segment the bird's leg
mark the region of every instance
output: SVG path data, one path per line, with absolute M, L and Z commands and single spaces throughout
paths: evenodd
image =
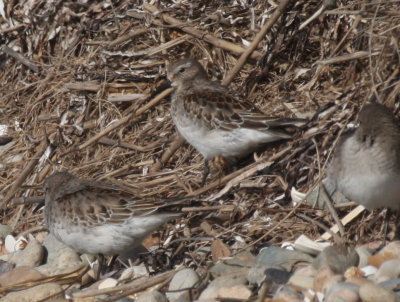
M 383 244 L 385 247 L 386 243 L 386 239 L 388 231 L 388 226 L 390 218 L 391 217 L 393 213 L 391 209 L 389 208 L 387 208 L 387 209 L 384 220 L 384 240 Z M 396 226 L 396 230 L 395 237 L 397 232 L 397 228 Z
M 97 271 L 95 273 L 95 280 L 100 280 L 102 270 L 105 264 L 105 258 L 103 254 L 99 254 L 98 257 L 98 263 L 99 263 Z
M 204 169 L 201 183 L 201 187 L 203 187 L 205 185 L 207 177 L 209 173 L 209 163 L 208 159 L 204 159 Z
M 400 240 L 400 220 L 399 222 L 400 214 L 400 210 L 399 208 L 396 212 L 395 227 L 395 234 L 393 239 L 396 240 Z

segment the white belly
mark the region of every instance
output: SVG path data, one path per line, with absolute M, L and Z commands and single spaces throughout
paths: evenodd
M 374 208 L 385 207 L 396 209 L 400 209 L 400 176 L 391 174 L 361 174 L 344 177 L 338 181 L 338 188 L 345 196 L 370 209 Z
M 210 130 L 198 123 L 193 122 L 192 120 L 181 118 L 179 122 L 174 119 L 175 124 L 180 134 L 195 148 L 202 154 L 205 159 L 210 159 L 216 156 L 221 156 L 227 158 L 239 158 L 247 155 L 254 151 L 262 144 L 282 139 L 280 136 L 261 131 L 244 128 L 238 128 L 231 131 L 227 131 L 218 129 Z

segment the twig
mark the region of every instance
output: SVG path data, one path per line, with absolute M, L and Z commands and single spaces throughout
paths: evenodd
M 149 29 L 147 28 L 141 28 L 134 30 L 108 43 L 107 48 L 111 48 L 135 37 L 143 34 L 149 32 Z
M 257 34 L 253 41 L 245 51 L 241 55 L 233 69 L 230 71 L 222 83 L 223 85 L 227 85 L 231 82 L 234 77 L 240 70 L 245 63 L 247 59 L 253 52 L 261 41 L 272 27 L 284 11 L 285 8 L 291 0 L 282 0 L 271 17 Z
M 306 220 L 306 221 L 316 225 L 323 230 L 328 233 L 335 238 L 336 243 L 344 241 L 339 236 L 330 229 L 321 223 L 303 214 L 297 213 L 295 215 L 304 220 Z
M 370 53 L 367 51 L 359 51 L 357 52 L 348 54 L 331 58 L 323 60 L 320 60 L 315 63 L 324 65 L 333 64 L 334 64 L 352 60 L 356 59 L 360 59 L 372 56 L 373 56 L 381 54 L 378 52 Z
M 90 91 L 95 92 L 99 91 L 102 87 L 102 85 L 95 81 L 88 81 L 86 82 L 76 82 L 66 83 L 64 86 L 64 88 L 68 89 L 73 90 Z M 106 85 L 108 84 L 103 84 Z
M 31 173 L 37 164 L 39 160 L 43 154 L 46 150 L 48 145 L 48 142 L 46 138 L 38 147 L 36 152 L 31 159 L 12 186 L 9 190 L 6 196 L 0 203 L 0 208 L 4 208 L 8 203 L 11 199 L 15 193 L 20 187 Z
M 146 152 L 153 149 L 157 146 L 158 146 L 159 142 L 153 142 L 145 146 L 140 146 L 132 144 L 125 142 L 123 142 L 106 137 L 102 137 L 98 142 L 98 143 L 110 146 L 115 146 L 128 149 L 137 151 L 142 152 Z
M 343 225 L 341 222 L 335 209 L 333 206 L 333 203 L 330 196 L 327 191 L 324 184 L 321 182 L 320 186 L 324 195 L 325 202 L 332 216 L 338 227 L 341 237 L 343 237 L 345 233 Z
M 170 271 L 151 277 L 144 281 L 142 280 L 136 280 L 132 282 L 123 285 L 110 288 L 100 289 L 95 289 L 87 290 L 79 292 L 73 294 L 73 299 L 82 298 L 93 297 L 95 296 L 109 294 L 122 291 L 121 296 L 118 296 L 118 298 L 121 298 L 143 290 L 158 284 L 170 278 L 177 272 L 182 268 Z M 115 301 L 116 297 L 115 296 L 108 299 L 102 299 L 103 302 L 110 301 Z
M 165 90 L 158 95 L 149 102 L 140 108 L 134 113 L 124 117 L 108 126 L 107 128 L 97 134 L 86 142 L 67 152 L 65 154 L 76 151 L 79 151 L 93 144 L 109 133 L 131 121 L 135 117 L 139 116 L 146 111 L 151 108 L 158 104 L 161 100 L 170 94 L 174 90 L 171 88 Z
M 22 204 L 39 203 L 43 202 L 45 198 L 44 196 L 32 196 L 26 197 L 22 196 L 24 197 L 17 197 L 12 199 L 11 202 L 11 203 L 15 205 Z
M 39 69 L 36 64 L 31 61 L 22 55 L 16 52 L 12 49 L 5 45 L 2 47 L 2 51 L 7 54 L 11 56 L 15 59 L 21 63 L 26 66 L 34 72 L 37 73 L 39 72 Z
M 242 47 L 230 42 L 220 39 L 216 38 L 209 34 L 200 31 L 172 17 L 165 13 L 159 13 L 159 14 L 163 21 L 193 36 L 203 40 L 215 46 L 232 52 L 238 54 L 242 54 L 246 49 Z M 154 14 L 159 12 L 158 8 L 150 4 L 143 4 L 143 8 L 148 11 Z M 251 58 L 256 59 L 260 59 L 262 56 L 262 54 L 258 52 L 254 52 L 251 54 Z M 132 15 L 128 12 L 127 14 L 137 18 L 136 14 Z
M 235 206 L 233 205 L 217 205 L 219 206 L 214 206 L 196 207 L 186 207 L 181 209 L 182 212 L 188 212 L 205 211 L 210 211 L 219 210 L 225 212 L 232 212 L 235 208 Z
M 164 164 L 166 164 L 173 154 L 185 143 L 185 139 L 181 136 L 178 133 L 175 138 L 171 144 L 168 148 L 163 154 L 160 160 L 156 164 L 152 166 L 150 170 L 151 172 L 155 172 L 161 169 Z
M 243 173 L 246 173 L 246 171 L 250 170 L 257 166 L 261 162 L 267 160 L 267 158 L 265 157 L 261 157 L 255 162 L 241 169 L 237 170 L 232 173 L 227 175 L 222 178 L 215 181 L 189 194 L 189 196 L 199 195 L 210 190 L 220 186 L 224 184 Z M 287 152 L 291 150 L 291 147 L 289 146 L 274 155 L 268 159 L 269 163 L 274 161 Z
M 344 217 L 342 218 L 341 223 L 344 225 L 348 224 L 351 221 L 361 213 L 365 210 L 365 207 L 361 205 L 359 205 L 348 214 Z M 323 233 L 318 239 L 319 240 L 328 240 L 333 236 L 328 232 Z M 335 225 L 330 228 L 331 231 L 336 232 L 338 231 L 338 227 L 339 226 Z

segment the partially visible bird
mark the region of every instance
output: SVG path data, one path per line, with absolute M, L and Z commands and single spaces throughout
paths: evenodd
M 158 201 L 148 201 L 140 199 L 128 193 L 123 192 L 113 185 L 106 183 L 89 180 L 80 179 L 67 172 L 56 172 L 45 179 L 45 208 L 44 212 L 46 224 L 50 232 L 59 240 L 80 253 L 111 255 L 126 255 L 135 250 L 149 234 L 168 221 L 181 215 L 178 211 L 167 211 L 168 208 L 180 206 L 187 199 Z
M 359 114 L 359 127 L 355 130 L 349 132 L 342 136 L 335 151 L 333 158 L 327 172 L 328 180 L 334 183 L 339 191 L 340 191 L 348 198 L 370 209 L 382 207 L 386 207 L 396 210 L 400 210 L 400 127 L 399 122 L 394 115 L 388 108 L 381 104 L 375 103 L 364 105 Z
M 175 90 L 172 97 L 171 110 L 171 115 L 178 132 L 195 148 L 201 153 L 205 161 L 205 178 L 208 172 L 208 160 L 218 156 L 230 160 L 235 160 L 243 157 L 253 152 L 264 144 L 279 140 L 291 138 L 291 130 L 306 123 L 305 119 L 285 118 L 273 118 L 266 115 L 259 110 L 252 104 L 239 97 L 239 95 L 217 82 L 209 80 L 206 72 L 200 63 L 191 58 L 184 58 L 170 64 L 167 68 L 167 76 Z

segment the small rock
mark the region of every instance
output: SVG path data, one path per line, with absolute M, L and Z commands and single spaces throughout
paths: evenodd
M 98 285 L 98 289 L 102 289 L 115 287 L 118 284 L 118 280 L 117 280 L 113 278 L 105 278 L 107 279 L 102 280 L 100 284 Z
M 357 285 L 349 283 L 339 283 L 332 286 L 332 287 L 327 293 L 324 300 L 326 302 L 336 302 L 340 301 L 347 302 L 358 302 L 359 300 L 359 293 L 358 295 L 359 288 Z
M 333 288 L 336 284 L 343 283 L 344 279 L 345 278 L 341 275 L 333 275 L 324 282 L 322 286 L 322 292 L 326 294 L 327 293 Z
M 193 269 L 187 268 L 176 273 L 170 282 L 168 290 L 172 292 L 165 293 L 170 302 L 177 301 L 182 302 L 187 300 L 188 301 L 189 297 L 187 294 L 189 290 L 178 291 L 183 289 L 193 288 L 200 283 L 200 278 L 196 272 Z M 188 299 L 185 299 L 186 295 Z
M 377 282 L 381 282 L 400 277 L 400 259 L 391 259 L 393 260 L 388 260 L 381 264 L 381 265 L 375 275 L 375 279 Z
M 58 293 L 61 297 L 63 294 L 63 290 L 59 284 L 53 283 L 46 283 L 23 290 L 15 292 L 12 292 L 0 299 L 0 302 L 34 302 L 43 301 L 51 297 L 55 298 Z
M 363 302 L 375 302 L 379 301 L 390 302 L 394 302 L 398 301 L 397 296 L 394 292 L 382 287 L 377 285 L 373 283 L 367 283 L 363 285 L 362 285 L 359 290 L 359 294 Z
M 267 268 L 269 269 L 266 269 L 265 273 L 267 280 L 273 281 L 274 283 L 279 284 L 285 284 L 289 279 L 291 275 L 292 274 L 282 269 L 271 268 Z
M 370 256 L 368 260 L 369 264 L 370 264 L 378 268 L 379 268 L 381 264 L 388 260 L 399 258 L 400 258 L 400 241 L 394 241 L 392 242 L 391 242 L 376 254 L 372 256 Z
M 41 264 L 44 256 L 44 249 L 42 245 L 32 238 L 28 243 L 24 250 L 20 250 L 12 253 L 8 255 L 8 259 L 6 261 L 13 263 L 17 266 L 24 266 L 35 267 Z
M 17 267 L 10 271 L 5 273 L 0 276 L 0 286 L 3 287 L 12 285 L 29 281 L 34 281 L 43 278 L 44 276 L 33 268 L 26 266 L 19 266 L 21 267 Z
M 80 267 L 83 263 L 81 259 L 77 253 L 72 249 L 56 239 L 52 234 L 49 234 L 45 240 L 43 244 L 47 250 L 48 254 L 47 259 L 47 263 L 36 268 L 40 272 L 47 276 L 64 273 L 70 272 Z
M 225 260 L 222 262 L 216 264 L 211 267 L 210 272 L 213 277 L 218 277 L 222 275 L 229 274 L 237 275 L 241 274 L 245 277 L 248 273 L 248 272 L 252 267 L 256 267 L 260 265 L 259 261 L 249 252 L 245 251 L 245 252 L 240 253 L 230 259 Z
M 136 300 L 135 298 L 135 302 L 168 302 L 166 297 L 161 293 L 158 291 L 153 291 L 149 292 L 139 296 Z
M 326 248 L 321 252 L 313 262 L 313 266 L 317 269 L 324 267 L 328 267 L 335 273 L 341 274 L 345 272 L 348 267 L 354 266 L 358 266 L 359 258 L 357 252 L 353 248 L 342 245 L 334 245 Z
M 281 248 L 275 246 L 271 246 L 266 248 L 261 249 L 257 257 L 258 260 L 269 268 L 275 268 L 279 269 L 283 268 L 287 271 L 292 271 L 294 265 L 302 262 L 309 263 L 313 261 L 312 257 L 304 253 Z
M 368 261 L 369 257 L 371 257 L 372 254 L 368 248 L 364 247 L 358 247 L 355 249 L 359 257 L 359 263 L 358 267 L 360 268 L 364 267 L 368 265 Z
M 283 285 L 285 286 L 280 287 L 273 297 L 275 299 L 279 301 L 284 301 L 297 302 L 304 301 L 304 297 L 303 294 L 295 290 L 292 286 L 287 285 Z
M 351 278 L 347 278 L 346 281 L 347 283 L 351 283 L 356 285 L 361 286 L 367 283 L 371 283 L 372 282 L 368 279 L 360 277 L 349 277 Z
M 6 225 L 0 224 L 0 236 L 1 238 L 5 238 L 6 236 L 11 234 L 12 230 L 12 228 L 10 226 Z
M 361 270 L 364 274 L 365 277 L 367 277 L 375 274 L 378 270 L 375 266 L 369 265 L 366 266 L 362 268 L 361 269 Z
M 223 287 L 219 289 L 218 293 L 216 298 L 224 300 L 228 300 L 230 299 L 246 301 L 249 299 L 252 294 L 251 290 L 249 289 L 244 285 L 236 285 L 228 288 L 224 287 Z
M 0 276 L 5 273 L 11 271 L 13 269 L 14 269 L 15 266 L 16 265 L 3 260 L 0 260 Z
M 310 265 L 296 270 L 290 278 L 288 282 L 288 284 L 295 286 L 301 287 L 307 289 L 312 289 L 314 285 L 314 281 L 316 273 L 315 269 Z
M 364 276 L 364 272 L 362 270 L 357 267 L 353 266 L 354 267 L 350 267 L 344 272 L 344 276 L 345 278 L 356 277 L 362 277 Z
M 199 298 L 199 300 L 215 299 L 218 297 L 219 291 L 222 288 L 231 288 L 237 285 L 244 285 L 248 282 L 247 281 L 246 277 L 241 274 L 237 275 L 224 275 L 217 278 L 213 280 L 201 294 Z
M 397 279 L 393 279 L 382 282 L 381 281 L 378 285 L 387 289 L 392 290 L 399 290 L 400 288 L 400 278 L 395 278 Z
M 335 274 L 329 267 L 321 267 L 317 272 L 314 281 L 314 285 L 313 287 L 314 291 L 318 292 L 322 292 L 323 288 L 324 285 L 326 281 L 336 275 Z

